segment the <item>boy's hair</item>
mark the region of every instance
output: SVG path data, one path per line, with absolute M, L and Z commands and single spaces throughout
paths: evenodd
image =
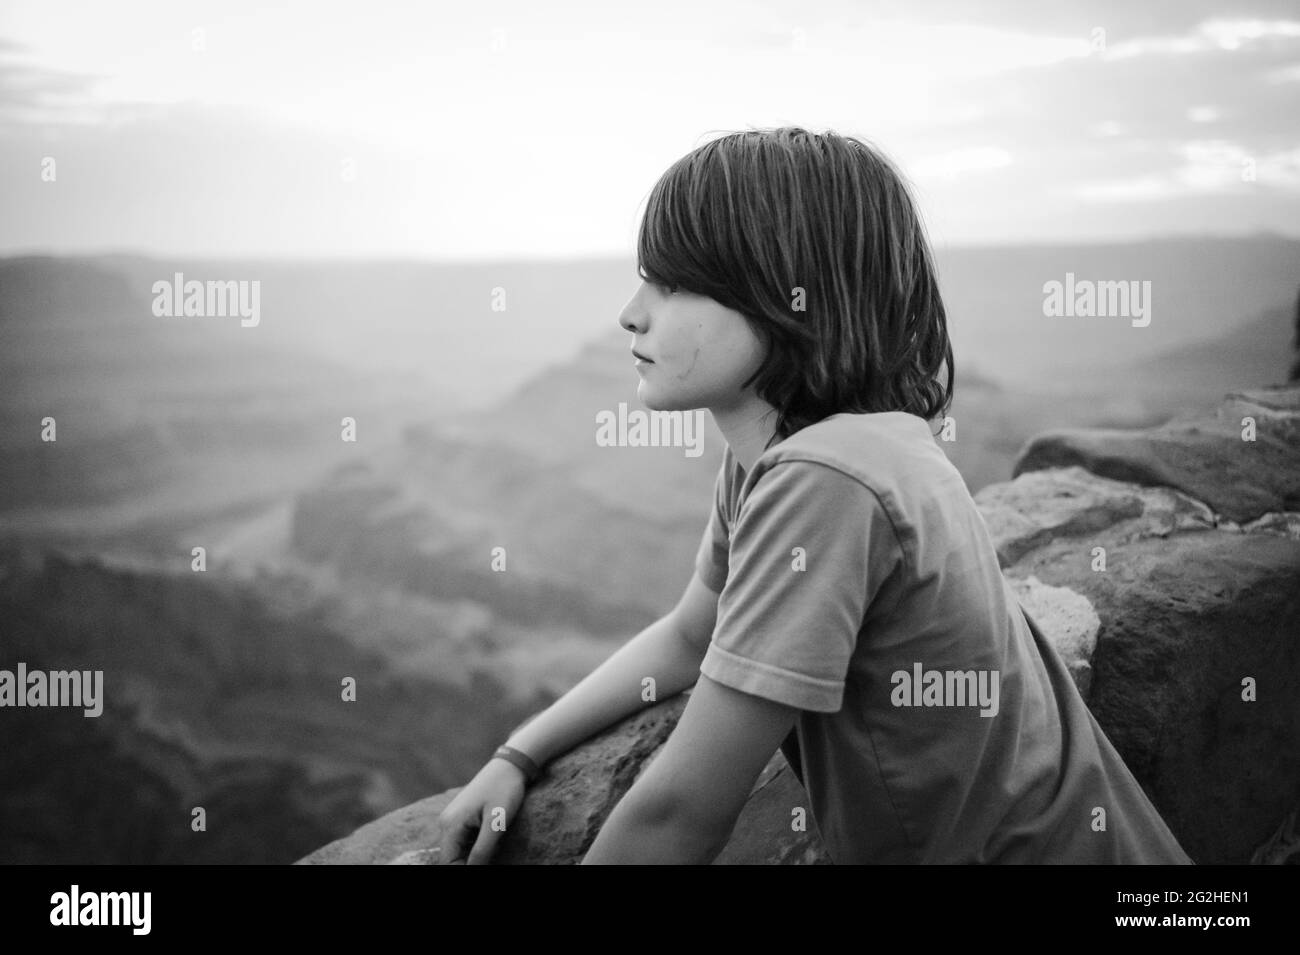
M 906 181 L 888 158 L 864 141 L 830 131 L 817 135 L 797 126 L 729 133 L 698 148 L 674 163 L 651 190 L 637 242 L 640 276 L 656 285 L 703 294 L 742 314 L 768 346 L 762 366 L 745 384 L 778 410 L 775 442 L 836 412 L 907 411 L 929 420 L 947 412 L 952 400 L 954 364 L 937 277 L 923 225 Z M 947 385 L 935 379 L 946 360 Z

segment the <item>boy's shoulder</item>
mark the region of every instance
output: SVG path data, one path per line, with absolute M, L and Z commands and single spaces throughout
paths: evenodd
M 928 422 L 919 416 L 904 412 L 838 413 L 806 427 L 763 452 L 754 466 L 756 480 L 764 471 L 782 463 L 803 462 L 824 465 L 853 477 L 878 493 L 901 488 L 912 482 L 924 482 L 929 478 L 956 473 L 954 467 L 936 443 Z

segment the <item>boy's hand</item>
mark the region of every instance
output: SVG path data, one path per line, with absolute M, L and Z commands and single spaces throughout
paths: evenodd
M 484 864 L 488 862 L 507 826 L 512 823 L 525 794 L 526 786 L 524 774 L 519 768 L 502 759 L 490 759 L 471 781 L 456 795 L 439 816 L 440 835 L 438 864 Z

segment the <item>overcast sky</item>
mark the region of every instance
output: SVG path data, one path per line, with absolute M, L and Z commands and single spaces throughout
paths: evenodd
M 865 137 L 893 156 L 914 181 L 933 239 L 940 243 L 1126 238 L 1162 233 L 1300 232 L 1300 4 L 1270 0 L 1042 3 L 659 0 L 652 2 L 299 3 L 85 2 L 5 0 L 0 10 L 0 252 L 135 251 L 156 254 L 477 258 L 631 254 L 645 195 L 670 162 L 720 132 L 789 123 Z

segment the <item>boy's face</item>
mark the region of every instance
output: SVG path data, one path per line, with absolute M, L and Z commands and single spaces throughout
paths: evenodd
M 752 387 L 742 394 L 741 385 L 760 367 L 764 354 L 763 343 L 741 314 L 705 296 L 678 289 L 675 293 L 643 281 L 619 315 L 620 326 L 634 334 L 630 348 L 651 361 L 635 364 L 639 376 L 638 397 L 651 410 L 726 409 L 752 398 Z

